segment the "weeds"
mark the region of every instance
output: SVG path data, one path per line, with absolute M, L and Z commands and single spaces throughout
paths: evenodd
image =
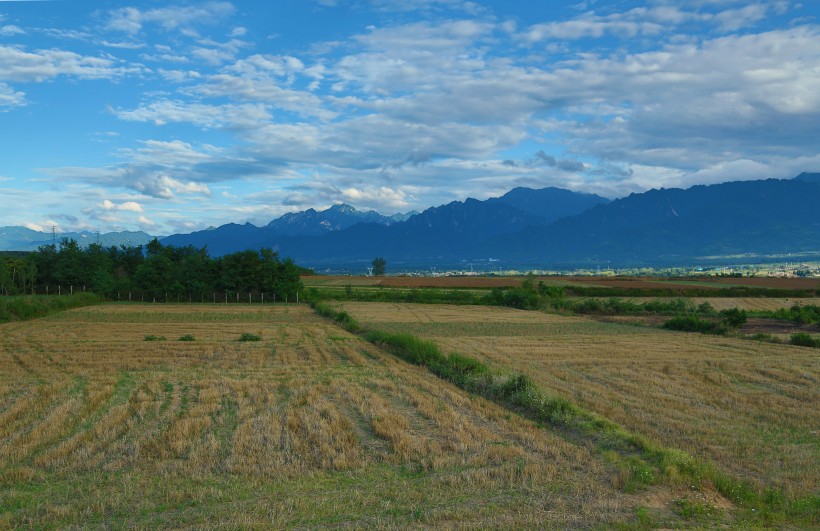
M 45 295 L 0 297 L 0 323 L 35 319 L 70 309 L 97 304 L 101 301 L 100 297 L 92 293 L 83 292 L 70 295 Z

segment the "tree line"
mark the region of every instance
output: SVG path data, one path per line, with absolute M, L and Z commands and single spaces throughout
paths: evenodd
M 95 243 L 83 248 L 74 240 L 64 239 L 57 245 L 41 246 L 37 251 L 22 255 L 18 253 L 0 257 L 0 294 L 65 293 L 72 291 L 90 291 L 112 299 L 126 299 L 131 292 L 145 299 L 166 300 L 184 300 L 205 298 L 213 293 L 265 293 L 267 300 L 294 298 L 302 289 L 300 274 L 311 272 L 296 265 L 290 258 L 280 259 L 278 253 L 266 248 L 239 252 L 216 258 L 209 257 L 206 248 L 164 246 L 156 238 L 145 246 L 104 247 Z

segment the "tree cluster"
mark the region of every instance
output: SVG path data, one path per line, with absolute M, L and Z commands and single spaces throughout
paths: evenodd
M 131 292 L 159 300 L 198 298 L 215 293 L 265 293 L 270 300 L 292 298 L 302 289 L 300 274 L 307 272 L 288 258 L 280 259 L 277 253 L 269 249 L 239 252 L 212 259 L 204 248 L 163 246 L 156 239 L 145 246 L 125 246 L 105 248 L 98 244 L 92 244 L 83 250 L 76 241 L 64 239 L 57 245 L 47 245 L 23 258 L 7 258 L 1 260 L 0 279 L 5 294 L 32 293 L 37 285 L 39 293 L 48 285 L 51 293 L 56 293 L 58 285 L 65 293 L 71 285 L 74 290 L 84 289 L 111 298 L 117 298 Z

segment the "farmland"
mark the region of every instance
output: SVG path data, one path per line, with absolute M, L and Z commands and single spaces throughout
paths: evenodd
M 619 288 L 639 290 L 660 289 L 672 289 L 683 292 L 699 289 L 715 289 L 738 287 L 778 289 L 789 290 L 820 290 L 820 282 L 815 278 L 724 277 L 695 277 L 673 278 L 630 277 L 576 276 L 539 276 L 534 279 L 550 286 Z M 417 289 L 421 288 L 466 289 L 483 289 L 519 287 L 524 277 L 520 276 L 387 276 L 380 277 L 344 276 L 302 276 L 303 283 L 309 287 L 385 287 Z
M 461 389 L 318 316 L 306 305 L 105 304 L 71 310 L 36 320 L 0 325 L 0 527 L 321 527 L 327 526 L 632 527 L 761 523 L 720 494 L 713 485 L 671 475 L 634 487 L 624 475 L 624 468 L 588 436 L 534 422 L 504 406 Z M 407 332 L 433 340 L 444 349 L 482 360 L 494 368 L 526 374 L 541 387 L 667 447 L 681 449 L 759 487 L 771 487 L 794 500 L 818 492 L 818 362 L 812 349 L 669 332 L 575 317 L 493 307 L 349 302 L 339 305 L 372 329 Z M 815 521 L 802 508 L 797 522 Z
M 571 527 L 633 522 L 649 507 L 660 521 L 675 521 L 674 501 L 688 492 L 684 487 L 656 486 L 630 495 L 618 487 L 616 471 L 590 446 L 568 440 L 481 398 L 469 395 L 339 329 L 304 306 L 106 305 L 69 311 L 43 319 L 0 325 L 0 527 L 35 526 L 149 527 L 407 525 L 552 526 Z M 259 337 L 260 341 L 238 341 L 245 334 Z
M 773 345 L 732 338 L 720 338 L 594 321 L 589 319 L 507 309 L 463 306 L 345 303 L 343 308 L 368 326 L 392 332 L 403 332 L 434 340 L 445 352 L 458 352 L 500 367 L 529 375 L 546 390 L 565 397 L 657 442 L 710 460 L 735 475 L 763 487 L 773 487 L 800 497 L 820 490 L 820 446 L 817 439 L 820 363 L 815 350 L 785 345 Z

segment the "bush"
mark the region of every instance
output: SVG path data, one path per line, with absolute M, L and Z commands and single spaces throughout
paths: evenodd
M 820 338 L 816 338 L 807 333 L 796 333 L 791 336 L 790 340 L 790 344 L 800 346 L 820 348 Z
M 747 312 L 744 310 L 736 308 L 730 308 L 732 309 L 723 310 L 719 312 L 722 321 L 728 328 L 741 328 L 747 321 Z
M 663 328 L 672 330 L 692 332 L 698 332 L 706 334 L 725 335 L 728 331 L 727 327 L 721 323 L 702 319 L 695 315 L 686 315 L 682 316 L 678 316 L 665 322 Z
M 144 341 L 165 341 L 167 338 L 165 336 L 147 335 L 145 336 L 144 337 Z
M 180 341 L 195 341 L 195 339 L 193 335 L 187 334 L 182 336 L 177 340 Z
M 257 341 L 261 341 L 261 336 L 250 333 L 244 333 L 240 336 L 239 341 L 242 342 Z

